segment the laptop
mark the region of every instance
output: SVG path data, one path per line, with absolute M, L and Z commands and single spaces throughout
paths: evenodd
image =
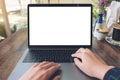
M 10 75 L 8 79 L 9 80 L 17 80 L 35 63 L 41 62 L 44 61 L 51 61 L 62 64 L 61 65 L 61 70 L 60 75 L 62 76 L 61 79 L 62 80 L 94 80 L 94 79 L 89 77 L 86 75 L 75 66 L 73 62 L 73 57 L 72 59 L 71 54 L 75 53 L 77 49 L 78 49 L 81 47 L 87 48 L 91 48 L 92 46 L 92 5 L 90 4 L 29 4 L 28 7 L 28 47 L 22 57 L 19 61 L 14 69 Z

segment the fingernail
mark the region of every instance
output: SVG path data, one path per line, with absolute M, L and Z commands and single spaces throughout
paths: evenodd
M 70 55 L 73 56 L 73 55 L 74 54 Z
M 62 64 L 58 64 L 59 68 L 61 65 Z

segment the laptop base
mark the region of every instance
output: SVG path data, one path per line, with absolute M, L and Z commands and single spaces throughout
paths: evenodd
M 60 63 L 61 65 L 61 69 L 59 70 L 61 70 L 60 74 L 61 76 L 61 80 L 99 80 L 94 78 L 89 77 L 82 72 L 76 67 L 74 63 Z M 34 64 L 34 62 L 32 63 L 23 63 L 24 58 L 25 58 L 29 51 L 28 49 L 27 49 L 21 58 L 12 72 L 8 78 L 8 80 L 19 80 L 20 77 Z

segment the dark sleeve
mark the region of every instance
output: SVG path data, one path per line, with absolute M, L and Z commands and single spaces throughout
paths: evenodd
M 109 70 L 105 75 L 103 79 L 104 80 L 120 80 L 120 68 L 113 68 Z

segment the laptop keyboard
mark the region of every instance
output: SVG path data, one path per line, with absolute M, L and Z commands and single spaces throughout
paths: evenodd
M 33 50 L 28 53 L 23 61 L 24 62 L 38 62 L 47 61 L 60 62 L 73 62 L 73 60 L 71 56 L 71 54 L 75 52 L 77 50 Z

